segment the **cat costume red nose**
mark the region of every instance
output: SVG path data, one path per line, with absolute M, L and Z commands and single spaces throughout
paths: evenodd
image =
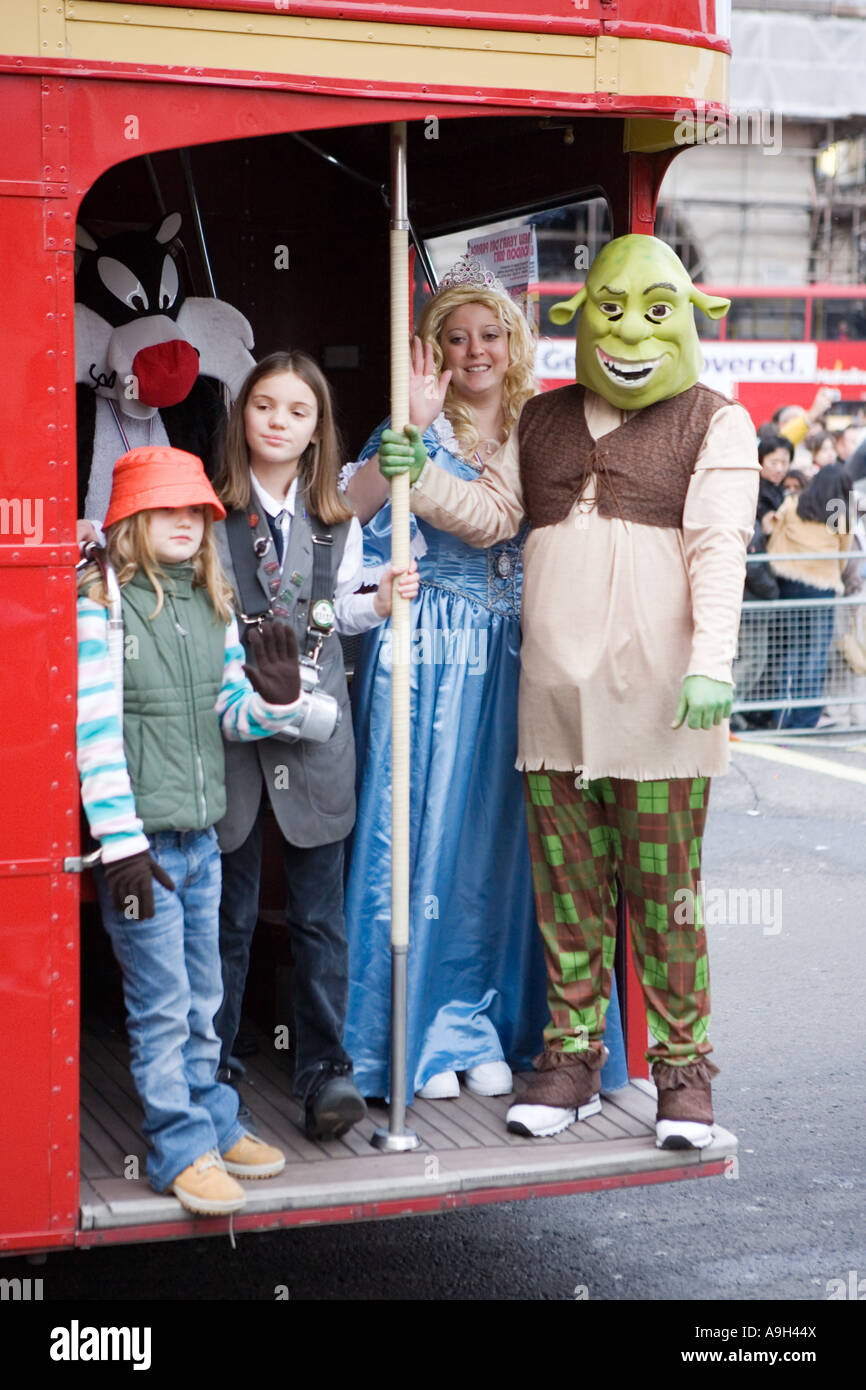
M 137 394 L 141 403 L 161 409 L 182 402 L 191 390 L 199 374 L 199 357 L 194 347 L 184 339 L 177 338 L 140 349 L 134 356 L 132 370 L 137 382 Z

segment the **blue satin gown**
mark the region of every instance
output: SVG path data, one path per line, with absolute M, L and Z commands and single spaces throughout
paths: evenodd
M 408 968 L 407 1093 L 410 1097 L 436 1073 L 504 1059 L 523 1070 L 542 1049 L 548 1014 L 542 944 L 535 916 L 521 774 L 515 769 L 520 636 L 519 623 L 523 535 L 483 551 L 412 517 L 413 545 L 421 577 L 420 593 L 411 610 L 410 950 Z M 348 862 L 345 908 L 350 958 L 350 988 L 344 1043 L 354 1063 L 356 1084 L 367 1097 L 389 1095 L 390 1023 L 391 626 L 389 622 L 367 634 L 352 686 L 358 770 L 358 812 Z M 618 1002 L 614 992 L 607 1015 L 605 1040 L 611 1054 L 601 1079 L 606 1091 L 628 1082 Z M 366 583 L 390 557 L 391 508 L 387 503 L 364 529 Z M 435 465 L 474 481 L 479 472 L 444 445 L 451 428 L 442 416 L 423 438 Z M 361 461 L 376 453 L 383 424 L 365 445 Z

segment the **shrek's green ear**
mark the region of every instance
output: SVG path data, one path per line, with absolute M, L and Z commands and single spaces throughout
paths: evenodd
M 550 321 L 559 326 L 568 323 L 583 304 L 586 298 L 586 291 L 585 286 L 569 300 L 560 302 L 552 306 L 548 314 Z
M 709 295 L 693 286 L 690 295 L 691 302 L 705 314 L 713 320 L 719 319 L 727 313 L 730 307 L 731 301 L 726 298 Z

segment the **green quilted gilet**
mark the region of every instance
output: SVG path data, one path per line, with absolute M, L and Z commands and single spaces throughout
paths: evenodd
M 146 833 L 164 830 L 198 830 L 212 826 L 226 811 L 224 751 L 215 705 L 223 681 L 225 630 L 205 589 L 192 587 L 192 565 L 166 565 L 164 606 L 153 621 L 149 616 L 156 606 L 156 594 L 141 571 L 122 590 L 124 633 L 124 746 L 136 807 Z

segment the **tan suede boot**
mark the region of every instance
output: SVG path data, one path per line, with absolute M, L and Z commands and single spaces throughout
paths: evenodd
M 177 1176 L 169 1189 L 178 1199 L 183 1207 L 196 1214 L 207 1215 L 218 1215 L 229 1214 L 242 1208 L 245 1202 L 245 1195 L 239 1183 L 225 1171 L 222 1160 L 215 1149 L 203 1154 Z

